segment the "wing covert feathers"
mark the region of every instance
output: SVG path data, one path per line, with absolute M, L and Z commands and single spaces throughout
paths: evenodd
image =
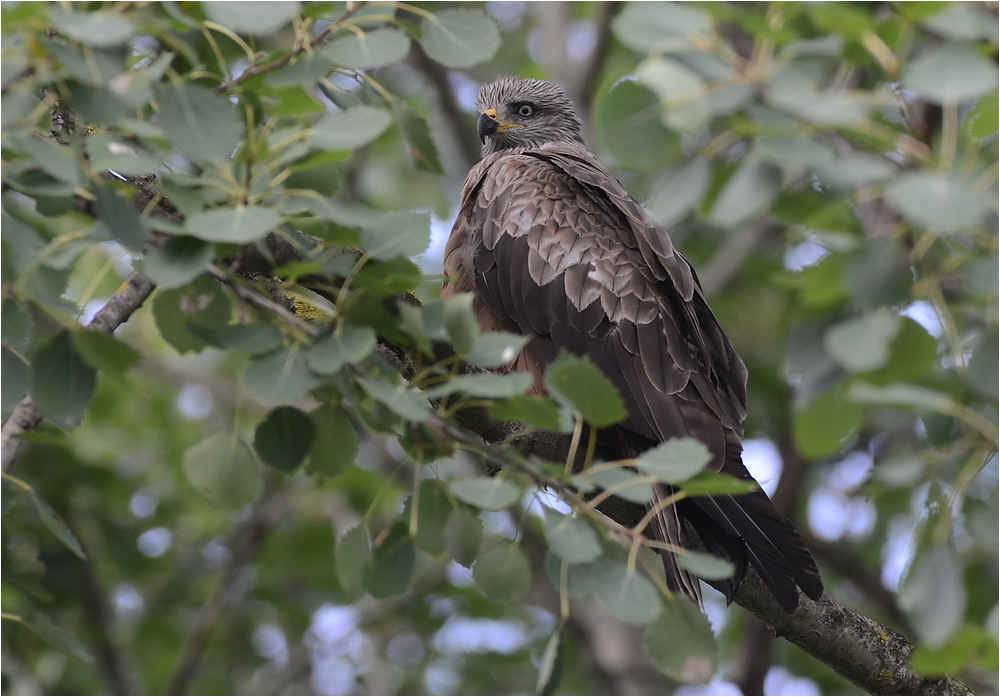
M 714 456 L 709 468 L 746 479 L 750 477 L 741 461 L 742 422 L 746 415 L 746 370 L 706 301 L 691 265 L 674 249 L 667 232 L 649 220 L 642 208 L 584 147 L 575 143 L 555 143 L 531 149 L 516 148 L 491 154 L 470 171 L 463 190 L 460 212 L 445 251 L 445 295 L 473 291 L 481 331 L 512 330 L 533 338 L 513 367 L 535 375 L 535 390 L 540 392 L 542 371 L 563 350 L 590 357 L 618 388 L 627 406 L 628 418 L 615 428 L 614 447 L 605 457 L 632 457 L 668 438 L 688 436 L 702 440 Z M 685 548 L 684 518 L 692 524 L 710 552 L 734 562 L 737 572 L 723 586 L 730 602 L 749 562 L 786 611 L 793 612 L 798 603 L 798 587 L 814 600 L 822 595 L 822 583 L 812 557 L 791 524 L 779 515 L 762 491 L 740 496 L 696 497 L 665 507 L 652 518 L 650 532 L 655 539 Z M 661 551 L 668 585 L 700 601 L 698 578 L 678 566 L 673 553 Z M 671 494 L 670 488 L 659 484 L 650 507 Z

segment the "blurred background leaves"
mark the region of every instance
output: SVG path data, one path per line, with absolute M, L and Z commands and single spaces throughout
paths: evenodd
M 46 417 L 3 478 L 3 690 L 11 694 L 185 691 L 204 693 L 516 693 L 542 689 L 581 694 L 689 692 L 705 680 L 716 693 L 842 694 L 856 689 L 789 643 L 774 643 L 750 615 L 710 594 L 706 619 L 686 604 L 663 599 L 645 551 L 631 567 L 605 529 L 516 471 L 486 479 L 482 458 L 457 451 L 426 420 L 477 403 L 499 416 L 569 433 L 576 422 L 613 423 L 621 408 L 588 363 L 564 360 L 548 375 L 554 400 L 528 398 L 524 381 L 464 378 L 452 387 L 434 344 L 450 343 L 473 364 L 498 366 L 517 354 L 514 338 L 473 339 L 468 309 L 439 302 L 441 256 L 464 175 L 478 157 L 473 99 L 478 85 L 504 73 L 558 80 L 578 105 L 590 143 L 695 264 L 711 304 L 751 371 L 746 464 L 810 541 L 832 598 L 919 641 L 913 668 L 926 674 L 956 673 L 981 692 L 997 690 L 997 19 L 995 6 L 970 3 L 683 4 L 679 3 L 111 3 L 4 3 L 2 11 L 2 328 L 4 417 L 27 392 Z M 112 339 L 82 328 L 135 267 L 161 286 Z M 261 308 L 205 272 L 210 262 L 302 317 L 329 325 L 314 334 Z M 376 333 L 417 355 L 409 387 L 373 345 Z M 575 482 L 582 487 L 621 485 L 646 495 L 650 481 L 612 467 Z M 408 290 L 424 303 L 389 311 L 386 299 Z M 254 276 L 252 258 L 268 258 L 273 275 Z M 276 252 L 275 238 L 300 251 L 293 261 Z

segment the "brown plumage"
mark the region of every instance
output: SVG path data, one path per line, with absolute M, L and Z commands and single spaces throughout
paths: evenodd
M 533 373 L 537 392 L 541 390 L 541 375 L 561 350 L 590 357 L 622 393 L 629 416 L 620 424 L 599 434 L 600 454 L 607 459 L 631 458 L 669 438 L 690 436 L 703 442 L 714 456 L 707 468 L 750 479 L 741 459 L 742 422 L 746 415 L 746 370 L 707 303 L 691 265 L 673 247 L 667 232 L 650 220 L 638 203 L 586 148 L 572 103 L 560 88 L 547 82 L 505 77 L 482 88 L 477 99 L 484 159 L 471 170 L 463 187 L 460 210 L 445 251 L 445 296 L 471 291 L 482 332 L 505 330 L 533 337 L 512 368 Z M 791 524 L 777 513 L 765 494 L 760 490 L 746 495 L 691 498 L 665 509 L 651 522 L 652 537 L 682 547 L 687 546 L 682 519 L 690 521 L 710 551 L 734 562 L 737 572 L 723 587 L 730 603 L 749 561 L 787 612 L 798 606 L 797 586 L 815 600 L 823 594 L 822 582 L 811 556 Z M 700 600 L 699 580 L 678 566 L 673 554 L 661 550 L 669 586 Z M 670 486 L 656 485 L 656 500 L 671 495 Z

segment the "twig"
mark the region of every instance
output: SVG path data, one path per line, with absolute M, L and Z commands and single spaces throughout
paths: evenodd
M 89 329 L 107 334 L 111 334 L 139 308 L 155 287 L 151 281 L 138 273 L 133 273 L 122 286 L 99 311 L 88 325 Z M 3 424 L 0 449 L 0 462 L 3 471 L 7 472 L 19 452 L 22 442 L 16 435 L 33 430 L 43 420 L 43 415 L 30 396 L 26 396 L 16 405 L 8 418 Z
M 212 277 L 231 288 L 240 299 L 263 310 L 276 313 L 291 324 L 301 329 L 310 336 L 315 337 L 319 335 L 320 330 L 299 317 L 283 306 L 240 283 L 210 263 L 206 268 L 206 272 Z
M 216 93 L 225 92 L 233 86 L 256 76 L 278 70 L 288 64 L 292 59 L 316 47 L 321 43 L 350 16 L 367 4 L 367 0 L 363 0 L 348 6 L 343 15 L 307 44 L 299 47 L 285 56 L 270 63 L 251 67 L 229 82 L 224 82 L 215 89 Z

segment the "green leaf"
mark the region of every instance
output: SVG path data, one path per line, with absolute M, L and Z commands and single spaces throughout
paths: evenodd
M 376 546 L 371 557 L 363 568 L 363 580 L 365 588 L 376 598 L 381 599 L 402 595 L 409 588 L 414 576 L 416 564 L 416 553 L 413 542 L 409 536 L 407 525 L 401 521 L 396 521 L 380 544 Z
M 0 311 L 0 330 L 3 342 L 9 346 L 14 347 L 26 340 L 30 337 L 33 325 L 31 318 L 16 299 L 10 297 L 3 300 L 2 307 Z M 4 243 L 8 241 L 5 236 Z
M 335 38 L 322 50 L 323 55 L 337 67 L 361 70 L 371 69 L 398 62 L 407 56 L 410 46 L 409 39 L 403 31 L 390 27 L 381 27 L 361 34 L 347 33 Z
M 833 388 L 815 399 L 797 414 L 794 427 L 794 433 L 797 445 L 804 456 L 815 459 L 839 452 L 855 434 L 864 419 L 864 409 L 858 404 L 845 400 L 839 388 Z
M 547 510 L 545 514 L 545 533 L 551 553 L 572 564 L 592 562 L 601 556 L 602 550 L 598 537 L 591 525 L 581 518 L 560 514 Z
M 864 404 L 885 405 L 902 407 L 920 411 L 930 411 L 946 414 L 951 414 L 963 410 L 961 406 L 944 393 L 919 386 L 902 383 L 891 384 L 883 387 L 877 387 L 863 383 L 859 383 L 852 386 L 848 393 L 851 400 Z
M 703 471 L 712 457 L 705 445 L 697 439 L 686 437 L 684 438 L 673 438 L 643 453 L 636 462 L 638 469 L 662 482 L 669 484 L 677 484 L 688 480 Z
M 544 378 L 544 386 L 556 401 L 575 410 L 588 424 L 600 428 L 611 426 L 627 416 L 622 400 L 614 386 L 588 358 L 580 358 L 563 352 L 547 369 Z
M 196 328 L 197 333 L 216 346 L 223 349 L 255 355 L 268 353 L 282 345 L 283 335 L 280 329 L 274 325 L 264 324 L 227 324 L 214 331 L 201 327 Z
M 982 11 L 979 7 L 954 3 L 948 3 L 948 7 L 943 11 L 934 13 L 920 21 L 924 26 L 946 38 L 961 41 L 987 40 L 996 43 L 998 32 L 994 16 L 988 12 Z
M 375 259 L 387 261 L 397 257 L 412 257 L 426 250 L 430 240 L 430 213 L 400 212 L 385 213 L 373 224 L 365 226 L 361 232 L 362 247 Z
M 214 21 L 237 33 L 263 35 L 273 33 L 286 25 L 293 17 L 301 12 L 301 3 L 294 0 L 270 1 L 263 0 L 251 2 L 220 2 L 208 1 L 203 3 L 205 13 Z
M 477 336 L 471 351 L 463 355 L 464 360 L 471 364 L 483 367 L 492 368 L 504 366 L 512 363 L 531 338 L 505 332 L 493 332 Z
M 662 605 L 660 593 L 650 581 L 637 572 L 630 572 L 623 563 L 607 560 L 596 564 L 595 590 L 604 605 L 619 619 L 628 624 L 642 626 L 652 623 L 661 614 Z
M 5 415 L 24 397 L 28 389 L 29 375 L 29 366 L 6 346 L 2 346 L 2 364 L 0 364 L 0 372 L 3 376 L 0 386 L 2 393 L 2 398 L 0 406 L 0 411 Z
M 309 370 L 304 352 L 298 345 L 252 358 L 240 375 L 241 386 L 251 395 L 269 403 L 285 403 L 297 400 L 320 383 L 320 379 Z
M 77 354 L 81 357 L 94 369 L 113 376 L 120 377 L 134 364 L 140 359 L 140 354 L 135 350 L 112 336 L 95 331 L 79 331 L 72 334 L 72 342 Z
M 409 390 L 402 386 L 384 382 L 375 378 L 362 378 L 358 382 L 368 394 L 391 409 L 396 414 L 407 421 L 418 422 L 426 421 L 431 414 L 430 407 L 425 396 L 416 390 Z
M 330 477 L 344 473 L 355 461 L 358 450 L 358 437 L 350 420 L 342 410 L 333 405 L 321 407 L 310 414 L 315 426 L 315 434 L 306 468 L 308 472 Z
M 573 427 L 572 416 L 566 411 L 561 411 L 555 403 L 549 398 L 524 395 L 518 395 L 489 405 L 488 410 L 492 416 L 499 419 L 523 424 L 537 428 L 544 431 L 566 433 L 572 431 Z
M 600 470 L 588 470 L 583 473 L 582 477 L 606 490 L 636 479 L 640 476 L 629 468 L 619 467 L 614 469 Z M 653 485 L 647 481 L 639 481 L 614 492 L 616 496 L 635 503 L 646 504 L 653 498 Z
M 885 236 L 869 240 L 862 246 L 851 252 L 844 263 L 838 278 L 826 280 L 831 287 L 846 288 L 852 299 L 863 307 L 876 308 L 903 302 L 908 298 L 912 278 L 903 247 L 898 241 Z M 844 260 L 841 256 L 835 255 L 830 258 Z
M 921 642 L 932 648 L 942 648 L 961 625 L 965 614 L 967 599 L 966 588 L 962 573 L 962 564 L 952 546 L 948 542 L 931 547 L 917 562 L 908 576 L 899 595 L 899 601 Z
M 58 7 L 51 7 L 49 11 L 49 18 L 62 35 L 74 40 L 91 46 L 106 47 L 124 44 L 134 35 L 134 26 L 121 13 L 108 11 L 84 12 L 75 12 Z
M 670 133 L 665 129 L 660 116 L 662 109 L 658 97 L 647 87 L 631 79 L 617 82 L 606 97 L 598 102 L 596 113 L 596 130 L 602 149 L 610 155 L 611 163 L 617 167 L 642 170 L 651 169 L 663 162 L 669 154 L 673 140 Z
M 665 605 L 662 615 L 646 629 L 644 640 L 647 652 L 659 668 L 672 678 L 683 683 L 704 684 L 710 681 L 715 672 L 717 661 L 717 651 L 715 637 L 707 619 L 691 599 L 675 594 Z
M 94 663 L 93 657 L 79 642 L 76 638 L 64 629 L 56 625 L 43 613 L 36 611 L 30 611 L 16 617 L 18 621 L 46 642 L 61 651 L 86 663 Z
M 708 218 L 710 223 L 719 227 L 728 228 L 735 227 L 766 210 L 777 195 L 781 184 L 781 170 L 776 166 L 760 159 L 746 159 L 726 183 L 716 199 Z
M 30 369 L 28 390 L 36 405 L 43 414 L 62 428 L 72 428 L 81 420 L 96 387 L 96 373 L 74 349 L 69 331 L 63 330 L 47 340 L 33 353 Z
M 30 500 L 39 518 L 48 530 L 73 553 L 82 560 L 86 561 L 87 557 L 78 539 L 52 508 L 43 500 L 33 488 L 23 485 L 20 489 Z
M 278 87 L 293 85 L 310 85 L 329 75 L 331 71 L 330 61 L 320 52 L 311 52 L 297 56 L 295 62 L 273 72 L 268 73 L 264 78 L 264 83 L 269 86 Z
M 845 91 L 836 91 L 820 92 L 784 86 L 769 92 L 768 101 L 774 107 L 809 122 L 824 126 L 857 127 L 874 105 L 874 100 L 869 98 L 867 94 L 856 94 Z
M 801 131 L 797 132 L 793 131 L 787 134 L 775 135 L 765 135 L 757 138 L 755 145 L 761 155 L 776 164 L 788 167 L 802 167 L 815 168 L 833 164 L 836 159 L 836 155 L 832 147 L 815 138 L 811 134 Z
M 414 540 L 417 547 L 433 555 L 438 555 L 446 550 L 445 528 L 451 513 L 458 509 L 458 504 L 453 502 L 444 483 L 437 480 L 431 479 L 420 482 L 419 491 L 406 500 L 402 516 L 404 520 L 412 521 L 412 511 L 415 498 L 417 502 L 417 525 Z
M 457 352 L 464 354 L 472 350 L 479 336 L 478 321 L 473 306 L 473 293 L 460 293 L 445 300 L 443 307 L 443 322 L 450 342 Z
M 565 620 L 560 620 L 547 641 L 539 662 L 539 670 L 536 682 L 536 694 L 543 695 L 553 695 L 559 686 L 565 666 L 565 653 L 564 644 L 562 639 L 565 626 Z
M 427 391 L 427 395 L 433 399 L 460 392 L 470 396 L 489 399 L 508 397 L 522 394 L 532 386 L 532 378 L 530 374 L 524 373 L 513 373 L 511 374 L 488 374 L 464 375 L 452 379 Z
M 309 129 L 306 141 L 313 147 L 325 150 L 355 150 L 373 141 L 387 129 L 392 121 L 391 115 L 385 110 L 363 105 L 358 105 L 328 115 Z
M 241 205 L 234 207 L 217 208 L 193 214 L 185 220 L 184 228 L 193 237 L 211 242 L 245 244 L 263 237 L 279 223 L 282 215 L 275 209 L 254 205 Z
M 922 675 L 941 677 L 950 674 L 956 674 L 969 665 L 974 663 L 983 664 L 990 656 L 995 662 L 998 649 L 996 640 L 981 628 L 965 623 L 946 644 L 938 648 L 926 646 L 917 646 L 912 656 L 911 665 L 914 671 Z
M 481 520 L 471 511 L 464 507 L 460 507 L 451 511 L 448 515 L 444 531 L 445 542 L 448 552 L 456 562 L 468 568 L 472 565 L 478 555 L 482 538 L 483 526 Z
M 504 510 L 519 500 L 522 494 L 521 489 L 506 479 L 485 477 L 449 481 L 449 487 L 456 498 L 462 501 L 482 510 L 494 512 Z
M 181 287 L 192 281 L 204 271 L 206 266 L 213 259 L 213 249 L 211 245 L 192 237 L 178 236 L 170 239 L 163 245 L 150 250 L 140 262 L 141 271 L 160 288 L 164 290 Z
M 711 166 L 706 158 L 699 156 L 667 173 L 662 179 L 662 183 L 656 188 L 648 205 L 649 212 L 661 225 L 669 227 L 679 222 L 700 206 L 711 180 Z
M 988 332 L 974 352 L 964 376 L 965 382 L 976 392 L 986 397 L 997 400 L 1000 387 L 1000 374 L 998 374 L 998 336 L 996 331 Z M 871 381 L 870 377 L 866 376 L 866 380 Z M 936 342 L 934 353 L 936 359 Z M 906 377 L 898 377 L 899 381 Z M 925 337 L 934 341 L 931 337 Z
M 989 60 L 970 45 L 959 43 L 945 43 L 910 63 L 903 73 L 902 80 L 904 85 L 929 101 L 938 104 L 957 104 L 980 96 L 997 89 L 997 72 L 995 62 Z
M 563 563 L 566 565 L 566 590 L 568 597 L 576 599 L 583 598 L 593 594 L 596 587 L 597 570 L 605 561 L 577 564 L 569 564 L 553 554 L 548 554 L 546 560 L 546 573 L 552 585 L 556 590 L 560 589 Z
M 335 551 L 335 570 L 338 581 L 348 598 L 353 598 L 360 594 L 363 580 L 363 572 L 370 553 L 370 545 L 367 531 L 363 525 L 359 525 L 346 533 L 337 543 Z
M 681 484 L 680 488 L 688 494 L 693 496 L 704 495 L 712 496 L 729 494 L 734 495 L 749 493 L 759 489 L 759 485 L 754 480 L 742 480 L 726 474 L 709 472 L 703 472 Z
M 31 159 L 32 163 L 54 179 L 70 187 L 81 186 L 82 176 L 73 153 L 67 146 L 61 145 L 50 139 L 43 139 L 38 136 L 25 136 L 17 137 L 17 145 Z
M 427 120 L 409 108 L 399 108 L 396 113 L 408 145 L 408 152 L 415 167 L 419 170 L 443 175 L 445 173 L 432 137 L 430 127 Z
M 436 12 L 430 17 L 422 20 L 420 44 L 429 57 L 441 64 L 451 68 L 466 68 L 486 61 L 493 57 L 500 45 L 500 35 L 495 21 L 481 10 L 459 9 L 448 9 Z
M 951 176 L 930 171 L 910 171 L 901 175 L 894 181 L 886 185 L 885 198 L 913 223 L 935 229 L 950 230 L 980 225 L 988 211 L 987 203 L 976 194 L 970 185 Z
M 529 561 L 518 545 L 509 541 L 501 541 L 480 554 L 473 567 L 473 577 L 475 584 L 485 597 L 497 601 L 510 602 L 518 599 L 530 590 L 532 578 Z
M 886 364 L 890 357 L 890 346 L 902 328 L 903 323 L 899 315 L 885 310 L 881 310 L 841 322 L 830 328 L 824 336 L 824 346 L 831 357 L 841 366 L 853 373 L 864 373 L 880 368 Z
M 292 117 L 324 112 L 324 106 L 314 98 L 309 91 L 300 86 L 279 87 L 275 92 L 278 103 L 271 112 L 276 116 Z
M 149 154 L 127 139 L 106 134 L 99 133 L 88 136 L 86 143 L 91 167 L 95 170 L 112 170 L 120 174 L 138 176 L 151 172 L 161 164 L 162 158 Z
M 407 292 L 421 282 L 422 277 L 421 268 L 408 259 L 398 256 L 387 261 L 372 261 L 365 265 L 355 278 L 355 288 L 367 291 L 377 298 L 384 298 L 401 293 Z
M 842 190 L 849 190 L 886 180 L 892 177 L 896 171 L 893 165 L 879 156 L 863 153 L 856 153 L 848 157 L 832 163 L 822 165 L 814 169 L 816 176 L 824 183 L 832 187 Z
M 721 580 L 733 577 L 735 570 L 735 564 L 710 554 L 690 550 L 676 556 L 678 565 L 705 580 Z
M 307 414 L 293 407 L 285 406 L 273 409 L 255 430 L 254 449 L 263 462 L 285 473 L 290 473 L 297 469 L 311 449 L 316 433 L 315 423 Z
M 311 369 L 318 373 L 325 375 L 331 375 L 340 370 L 343 365 L 350 363 L 358 363 L 368 356 L 374 347 L 376 338 L 375 333 L 370 327 L 344 325 L 339 333 L 335 332 L 320 339 L 308 350 L 308 362 Z
M 662 43 L 708 35 L 712 32 L 708 15 L 699 8 L 672 2 L 637 2 L 628 4 L 612 23 L 612 29 L 617 39 L 637 53 L 646 54 Z
M 216 162 L 225 160 L 231 156 L 244 135 L 244 122 L 240 114 L 228 100 L 199 85 L 171 83 L 157 89 L 157 98 L 159 105 L 159 123 L 169 141 L 196 162 Z
M 704 100 L 707 94 L 706 86 L 699 76 L 679 62 L 658 56 L 648 58 L 636 70 L 636 78 L 643 84 L 650 88 L 659 98 L 663 106 L 661 117 L 665 125 L 674 129 L 693 134 L 705 125 L 711 114 Z
M 974 138 L 983 139 L 997 132 L 1000 119 L 1000 98 L 996 93 L 979 99 L 975 107 L 965 116 L 964 126 L 967 133 Z
M 191 326 L 212 330 L 229 322 L 232 311 L 232 305 L 221 285 L 203 274 L 187 285 L 178 288 L 158 292 L 153 302 L 153 313 L 158 329 L 165 340 L 179 352 L 200 351 L 210 344 L 191 331 Z
M 263 486 L 253 453 L 247 445 L 233 435 L 216 434 L 189 448 L 184 454 L 183 469 L 190 483 L 204 495 L 216 506 L 231 509 L 242 509 L 254 502 L 260 496 Z
M 813 23 L 820 29 L 826 32 L 837 34 L 845 38 L 858 40 L 865 32 L 873 31 L 872 20 L 868 13 L 843 3 L 825 4 L 809 8 L 808 14 Z

